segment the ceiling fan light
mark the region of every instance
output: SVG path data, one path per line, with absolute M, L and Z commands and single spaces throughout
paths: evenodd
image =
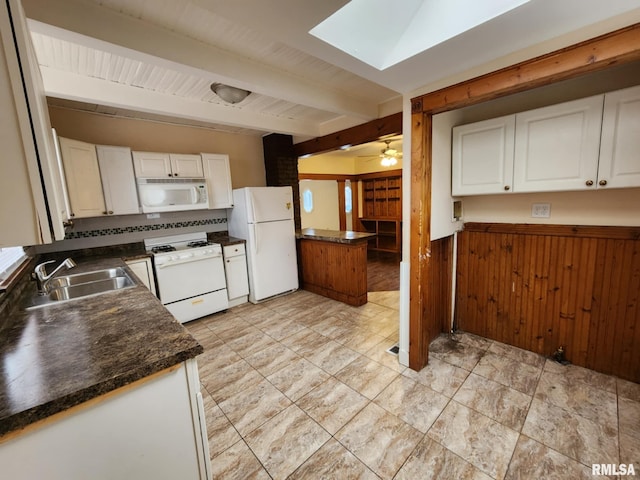
M 385 156 L 381 159 L 381 165 L 385 167 L 389 167 L 394 165 L 397 164 L 397 160 L 395 157 L 391 157 Z
M 219 83 L 213 83 L 210 87 L 213 92 L 221 99 L 226 103 L 235 104 L 239 103 L 245 99 L 251 92 L 250 91 L 227 85 Z
M 384 155 L 387 156 L 396 156 L 398 152 L 396 149 L 390 148 L 386 148 L 383 152 Z

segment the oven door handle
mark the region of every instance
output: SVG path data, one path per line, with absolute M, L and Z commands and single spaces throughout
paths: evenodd
M 164 264 L 157 265 L 157 268 L 163 269 L 171 266 L 189 263 L 206 259 L 222 258 L 222 254 L 217 254 L 215 255 L 207 255 L 206 257 L 198 256 L 180 260 L 173 260 L 167 263 L 162 263 Z

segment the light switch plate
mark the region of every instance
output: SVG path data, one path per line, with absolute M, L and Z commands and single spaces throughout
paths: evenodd
M 532 203 L 531 217 L 536 218 L 550 218 L 550 213 L 551 203 Z

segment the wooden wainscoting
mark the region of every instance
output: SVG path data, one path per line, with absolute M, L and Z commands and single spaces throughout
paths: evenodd
M 575 364 L 640 383 L 640 227 L 579 227 L 548 225 L 468 224 L 459 235 L 455 321 L 459 329 L 549 356 L 563 345 L 568 360 Z

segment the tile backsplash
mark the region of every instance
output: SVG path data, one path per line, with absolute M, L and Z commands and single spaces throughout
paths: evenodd
M 159 218 L 148 219 L 146 215 L 130 215 L 88 218 L 74 220 L 74 225 L 66 229 L 65 239 L 51 244 L 33 247 L 33 253 L 38 254 L 62 251 L 109 246 L 143 241 L 146 238 L 184 233 L 201 232 L 222 232 L 227 230 L 227 219 L 226 210 L 195 210 L 197 211 L 174 212 L 161 213 Z

